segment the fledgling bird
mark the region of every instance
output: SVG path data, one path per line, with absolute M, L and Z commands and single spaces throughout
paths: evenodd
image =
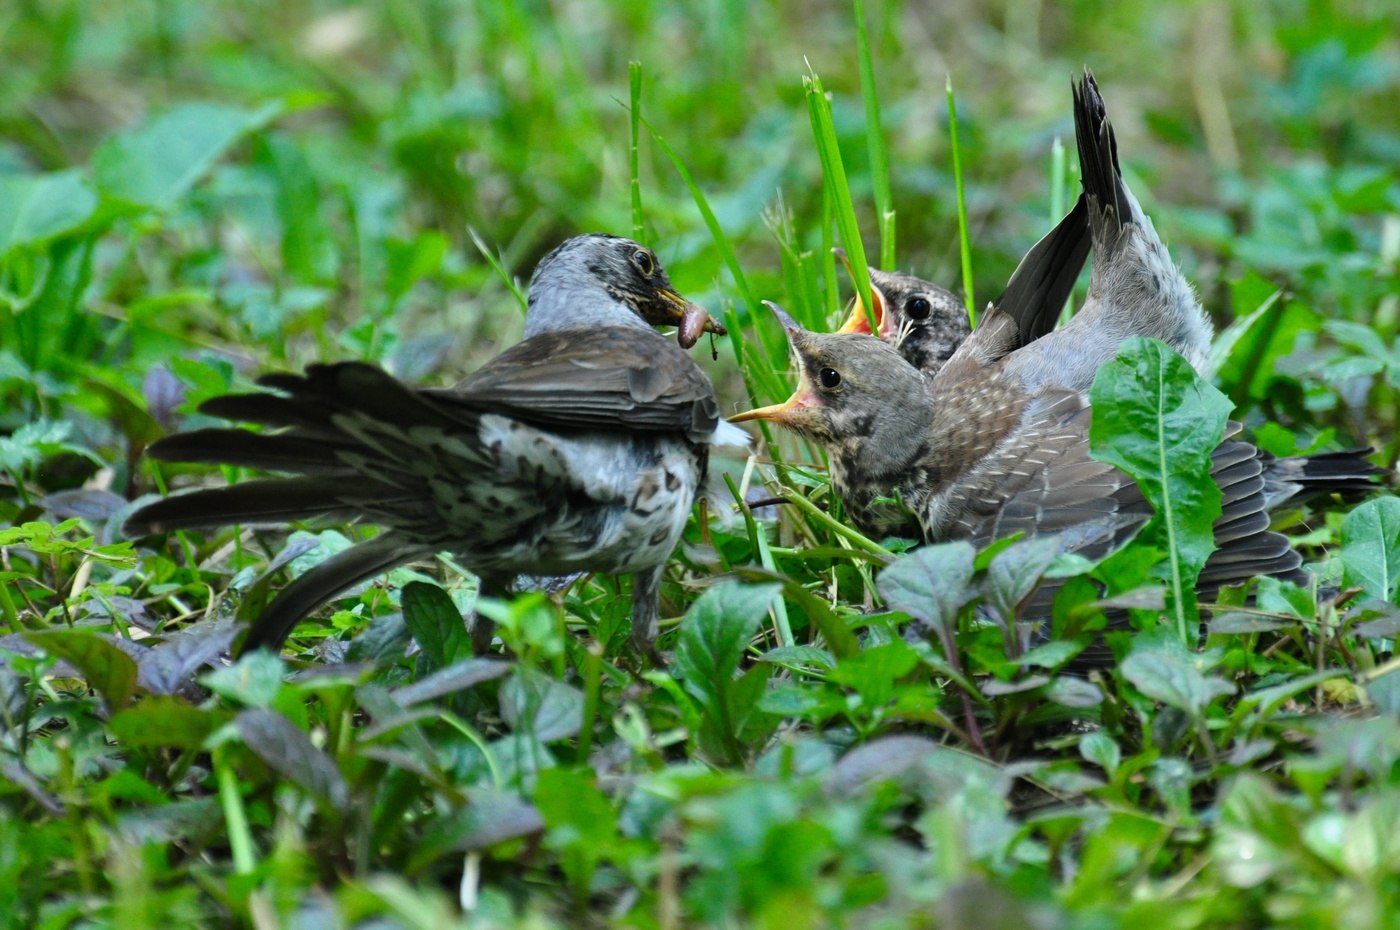
M 1192 287 L 1174 263 L 1131 190 L 1124 183 L 1119 163 L 1115 134 L 1094 76 L 1085 68 L 1083 80 L 1073 85 L 1076 136 L 1091 242 L 1091 278 L 1085 303 L 1067 324 L 1037 340 L 1008 362 L 1008 372 L 1020 378 L 1029 391 L 1047 385 L 1087 391 L 1100 367 L 1114 356 L 1123 341 L 1132 336 L 1157 337 L 1204 374 L 1214 329 Z
M 1051 386 L 1087 392 L 1099 368 L 1114 356 L 1124 340 L 1132 336 L 1158 337 L 1204 373 L 1214 329 L 1189 282 L 1181 274 L 1121 174 L 1115 134 L 1095 79 L 1086 68 L 1083 80 L 1073 85 L 1075 127 L 1083 191 L 1073 210 L 1024 257 L 1004 292 L 993 304 L 1014 318 L 1021 336 L 1016 347 L 1027 347 L 1008 362 L 1008 372 L 1020 377 L 1028 391 Z M 970 332 L 952 293 L 912 275 L 894 275 L 872 271 L 872 295 L 880 338 L 896 344 L 904 358 L 932 378 Z M 1086 248 L 1091 258 L 1092 271 L 1086 302 L 1062 328 L 1053 328 L 1084 263 Z M 841 332 L 871 332 L 858 300 Z
M 868 316 L 858 294 L 847 319 L 836 332 L 873 334 L 896 347 L 902 357 L 931 380 L 972 332 L 969 317 L 961 301 L 947 289 L 913 275 L 870 268 L 872 306 L 876 332 L 872 332 Z M 1023 256 L 1002 294 L 990 305 L 1003 311 L 1016 323 L 1017 345 L 1028 344 L 1053 329 L 1084 265 L 1090 249 L 1086 199 L 1082 194 L 1070 212 Z
M 1089 456 L 1090 407 L 1084 393 L 1051 387 L 1030 392 L 1009 366 L 1018 337 L 1016 322 L 1000 310 L 988 308 L 974 332 L 930 383 L 888 344 L 863 334 L 812 334 L 770 303 L 787 334 L 799 372 L 799 384 L 789 401 L 732 416 L 731 423 L 764 418 L 822 444 L 827 450 L 832 481 L 854 526 L 871 536 L 904 535 L 930 542 L 967 538 L 980 546 L 1010 534 L 1061 534 L 1066 549 L 1096 558 L 1113 550 L 1153 516 L 1151 506 L 1130 476 Z M 1268 510 L 1288 496 L 1312 490 L 1307 460 L 1289 459 L 1291 482 L 1279 482 L 1272 497 L 1263 471 L 1272 458 L 1235 437 L 1240 427 L 1235 423 L 1212 455 L 1211 476 L 1222 491 L 1222 514 L 1213 527 L 1217 547 L 1200 576 L 1197 590 L 1205 592 L 1261 574 L 1295 578 L 1302 560 L 1283 535 L 1270 531 Z M 1358 464 L 1346 480 L 1357 489 L 1371 488 L 1374 469 L 1355 455 Z M 1317 482 L 1333 490 L 1330 478 Z
M 234 465 L 289 474 L 172 496 L 141 508 L 125 524 L 128 535 L 235 524 L 279 524 L 294 520 L 361 520 L 384 527 L 380 534 L 319 564 L 283 589 L 250 628 L 241 650 L 280 647 L 297 621 L 338 592 L 394 567 L 447 550 L 483 579 L 483 592 L 503 594 L 516 574 L 631 573 L 633 577 L 632 637 L 649 656 L 657 634 L 659 582 L 706 474 L 710 446 L 748 438 L 721 420 L 711 381 L 689 355 L 653 328 L 677 324 L 679 343 L 689 349 L 704 331 L 725 332 L 704 310 L 678 296 L 653 252 L 630 239 L 593 233 L 569 239 L 539 261 L 530 286 L 524 339 L 451 389 L 419 389 L 404 384 L 373 365 L 355 362 L 310 366 L 304 375 L 274 374 L 258 380 L 265 391 L 216 397 L 200 406 L 203 413 L 279 429 L 265 434 L 234 428 L 201 429 L 164 438 L 147 450 L 156 459 Z M 491 625 L 479 616 L 471 633 L 478 652 L 490 645 Z
M 1000 362 L 1000 375 L 1014 378 L 1029 395 L 1049 388 L 1088 393 L 1098 369 L 1115 355 L 1124 340 L 1134 335 L 1161 338 L 1203 373 L 1214 331 L 1192 288 L 1175 265 L 1121 175 L 1114 132 L 1096 82 L 1086 68 L 1084 79 L 1073 86 L 1075 122 L 1083 191 L 1073 209 L 1024 256 L 1004 290 L 971 333 L 957 298 L 943 288 L 913 276 L 871 271 L 877 334 L 932 382 L 945 367 L 957 363 L 972 366 L 956 383 L 978 385 L 976 368 Z M 1364 458 L 1370 449 L 1356 449 L 1318 455 L 1280 458 L 1256 450 L 1268 511 L 1328 492 L 1354 496 L 1372 490 L 1377 469 Z M 1053 328 L 1089 253 L 1093 266 L 1087 302 L 1063 328 Z M 858 299 L 841 333 L 871 332 Z

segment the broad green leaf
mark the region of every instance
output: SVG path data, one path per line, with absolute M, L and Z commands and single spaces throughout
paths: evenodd
M 471 656 L 471 643 L 462 615 L 446 592 L 438 585 L 414 581 L 403 587 L 401 602 L 405 623 L 422 650 L 426 663 L 425 675 Z
M 1018 541 L 995 556 L 988 567 L 983 587 L 987 602 L 1005 622 L 1013 620 L 1021 603 L 1032 591 L 1058 555 L 1061 544 L 1054 536 L 1045 536 Z
M 890 607 L 910 615 L 923 631 L 938 633 L 950 658 L 954 652 L 953 638 L 960 609 L 979 593 L 970 584 L 973 575 L 975 551 L 968 542 L 959 541 L 923 547 L 893 563 L 882 572 L 877 581 L 877 589 Z
M 234 665 L 219 669 L 203 676 L 200 680 L 202 684 L 221 696 L 251 707 L 268 707 L 274 702 L 282 688 L 282 677 L 286 669 L 279 657 L 265 650 L 257 650 L 240 658 Z
M 232 146 L 250 132 L 266 124 L 280 111 L 279 105 L 268 105 L 254 111 L 216 103 L 187 103 L 175 107 L 143 125 L 103 141 L 93 156 L 93 170 L 97 186 L 104 196 L 120 203 L 143 209 L 167 209 L 187 193 Z
M 684 687 L 698 700 L 721 734 L 734 735 L 731 700 L 734 677 L 745 648 L 780 589 L 776 584 L 744 585 L 734 581 L 725 581 L 707 590 L 697 599 L 683 620 L 674 664 L 684 677 Z
M 1240 611 L 1227 611 L 1216 615 L 1207 627 L 1209 634 L 1247 634 L 1259 632 L 1268 632 L 1296 625 L 1294 622 L 1256 613 Z
M 1255 589 L 1257 607 L 1264 611 L 1310 619 L 1316 615 L 1317 608 L 1310 590 L 1288 580 L 1267 576 L 1259 579 Z
M 157 696 L 145 699 L 135 706 L 115 714 L 110 721 L 109 728 L 114 738 L 128 746 L 168 746 L 191 750 L 198 750 L 213 730 L 226 722 L 227 713 L 208 710 L 169 696 Z
M 1120 747 L 1109 734 L 1100 729 L 1087 734 L 1080 740 L 1079 750 L 1084 759 L 1101 767 L 1111 778 L 1122 762 L 1122 752 Z
M 384 283 L 385 292 L 391 304 L 403 297 L 418 281 L 438 272 L 449 249 L 449 242 L 445 236 L 435 231 L 427 231 L 409 241 L 392 238 L 386 239 L 386 279 Z
M 850 795 L 873 784 L 900 779 L 926 765 L 933 758 L 949 750 L 926 737 L 912 734 L 898 734 L 880 737 L 847 752 L 827 775 L 828 784 L 843 794 Z
M 72 422 L 41 419 L 20 426 L 9 436 L 0 437 L 0 470 L 19 474 L 48 458 L 65 452 L 83 456 L 100 465 L 102 461 L 93 451 L 66 441 L 72 430 Z
M 1202 379 L 1186 361 L 1159 341 L 1132 337 L 1123 344 L 1117 357 L 1099 371 L 1092 388 L 1091 450 L 1095 457 L 1118 467 L 1134 478 L 1157 513 L 1138 537 L 1166 554 L 1161 570 L 1170 592 L 1170 603 L 1182 643 L 1194 642 L 1197 629 L 1194 584 L 1214 547 L 1212 524 L 1221 514 L 1221 492 L 1210 477 L 1210 455 L 1222 439 L 1231 402 Z
M 416 839 L 406 870 L 411 875 L 451 852 L 484 849 L 508 840 L 540 833 L 544 826 L 538 811 L 514 791 L 503 791 L 489 785 L 479 784 L 466 790 L 468 803 L 445 816 L 425 818 L 423 835 Z
M 95 632 L 72 630 L 52 630 L 27 634 L 29 640 L 52 655 L 59 657 L 75 667 L 91 687 L 102 695 L 109 709 L 114 712 L 125 708 L 135 694 L 137 685 L 137 666 L 135 660 L 105 636 Z
M 172 635 L 138 659 L 138 679 L 143 689 L 152 694 L 173 694 L 189 682 L 192 675 L 207 664 L 217 663 L 220 655 L 227 650 L 238 630 L 232 620 L 220 620 L 193 625 Z
M 1187 651 L 1179 642 L 1164 635 L 1143 634 L 1134 641 L 1132 650 L 1120 667 L 1122 675 L 1148 697 L 1198 718 L 1207 706 L 1217 697 L 1234 693 L 1235 687 L 1219 676 L 1208 676 L 1200 669 L 1200 656 Z
M 18 175 L 0 175 L 0 258 L 6 256 L 12 249 L 38 245 L 76 229 L 91 217 L 97 205 L 97 199 L 78 168 L 46 174 Z
M 584 696 L 578 689 L 553 679 L 537 670 L 522 666 L 501 687 L 499 699 L 502 717 L 513 730 L 530 734 L 541 742 L 549 742 L 574 736 L 579 732 L 582 724 Z
M 1103 703 L 1104 697 L 1101 691 L 1093 684 L 1081 678 L 1064 675 L 1055 678 L 1045 690 L 1045 696 L 1051 701 L 1066 707 L 1077 708 L 1095 707 Z
M 1346 583 L 1364 588 L 1368 594 L 1381 600 L 1395 601 L 1400 593 L 1400 498 L 1389 496 L 1364 502 L 1349 513 L 1343 521 L 1341 531 L 1343 572 Z
M 243 743 L 274 771 L 294 782 L 316 798 L 325 802 L 334 809 L 343 811 L 348 807 L 349 793 L 346 783 L 331 757 L 314 745 L 306 734 L 285 717 L 271 710 L 251 709 L 240 712 L 233 723 Z
M 888 701 L 893 694 L 895 681 L 910 672 L 918 663 L 918 656 L 910 646 L 901 640 L 891 642 L 865 649 L 853 656 L 841 660 L 830 674 L 830 678 L 855 690 L 867 706 L 878 706 Z
M 617 814 L 610 801 L 596 786 L 594 773 L 579 769 L 552 768 L 541 772 L 537 779 L 533 798 L 535 806 L 547 827 L 545 843 L 562 854 L 562 864 L 576 890 L 582 893 L 586 888 L 599 860 L 610 851 L 617 841 Z
M 477 685 L 502 676 L 510 672 L 513 664 L 494 658 L 474 657 L 454 663 L 393 692 L 393 698 L 405 707 L 470 689 Z

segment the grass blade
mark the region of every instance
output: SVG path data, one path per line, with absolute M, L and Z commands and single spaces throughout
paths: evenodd
M 865 128 L 871 168 L 875 204 L 880 226 L 880 267 L 892 270 L 895 266 L 895 212 L 892 201 L 888 155 L 881 126 L 880 109 L 866 22 L 863 0 L 854 0 L 853 5 L 857 31 L 857 45 L 862 93 L 865 112 Z
M 468 227 L 468 233 L 474 245 L 500 279 L 515 297 L 522 313 L 528 312 L 527 298 L 514 279 L 509 273 L 500 259 L 490 248 L 478 232 L 473 227 Z
M 644 219 L 639 172 L 639 144 L 642 70 L 640 61 L 630 61 L 629 67 L 630 105 L 629 109 L 630 123 L 630 182 L 632 221 L 632 238 L 640 242 L 644 241 Z
M 824 188 L 829 194 L 835 219 L 851 265 L 857 291 L 868 316 L 871 329 L 876 329 L 872 303 L 868 264 L 864 250 L 835 131 L 830 102 L 819 77 L 812 71 L 804 82 L 814 138 L 822 168 Z
M 950 141 L 956 190 L 961 262 L 965 303 L 971 322 L 975 325 L 977 316 L 974 300 L 974 288 L 963 174 L 959 141 L 955 97 L 950 74 L 946 81 L 946 92 L 948 111 Z

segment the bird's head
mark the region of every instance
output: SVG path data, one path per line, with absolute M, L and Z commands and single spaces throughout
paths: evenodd
M 631 325 L 678 326 L 678 341 L 684 348 L 692 347 L 704 331 L 723 336 L 727 331 L 705 311 L 676 292 L 654 251 L 628 238 L 599 233 L 576 236 L 564 242 L 540 261 L 531 280 L 525 336 L 553 330 Z
M 909 442 L 922 442 L 934 415 L 921 375 L 890 346 L 870 336 L 852 333 L 821 334 L 806 330 L 776 304 L 767 303 L 786 333 L 798 371 L 798 386 L 786 402 L 745 412 L 729 418 L 732 423 L 765 418 L 824 445 L 848 450 L 868 447 L 877 453 L 901 451 Z
M 877 335 L 881 340 L 894 344 L 908 362 L 931 376 L 949 358 L 970 332 L 970 324 L 966 310 L 956 296 L 942 287 L 911 275 L 870 268 L 872 306 L 877 331 L 872 334 L 868 316 L 858 293 L 847 319 L 837 333 L 861 333 Z

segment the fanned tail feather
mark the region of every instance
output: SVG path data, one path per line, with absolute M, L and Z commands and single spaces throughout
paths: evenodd
M 240 655 L 258 649 L 279 650 L 294 627 L 305 616 L 340 592 L 404 563 L 427 554 L 396 534 L 386 533 L 341 552 L 306 572 L 282 589 L 252 625 L 239 650 Z

